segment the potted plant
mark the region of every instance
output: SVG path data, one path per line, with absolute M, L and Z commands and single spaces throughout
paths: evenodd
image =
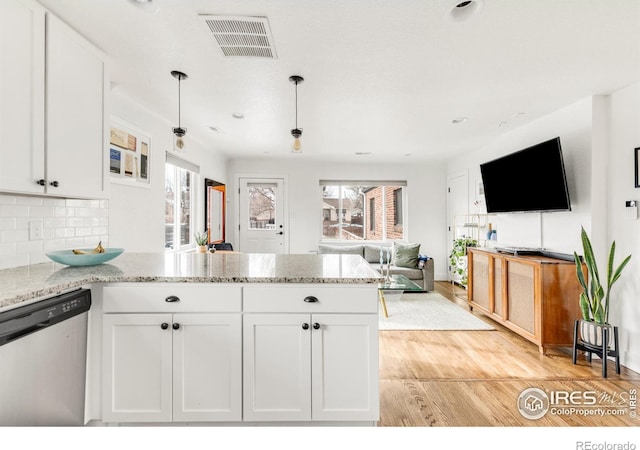
M 452 273 L 459 277 L 459 283 L 464 287 L 466 287 L 468 282 L 467 275 L 467 247 L 477 247 L 477 240 L 470 237 L 462 237 L 454 239 L 452 249 L 449 255 Z
M 585 344 L 601 349 L 603 345 L 603 328 L 612 329 L 608 321 L 609 317 L 610 297 L 611 290 L 614 284 L 619 278 L 624 268 L 629 262 L 631 255 L 627 256 L 614 270 L 615 246 L 615 241 L 612 242 L 609 253 L 605 286 L 601 283 L 599 272 L 590 239 L 582 226 L 581 238 L 584 255 L 584 264 L 587 270 L 588 280 L 585 276 L 582 261 L 578 254 L 574 251 L 577 276 L 583 290 L 579 299 L 582 316 L 579 329 L 580 340 Z M 607 336 L 612 336 L 610 331 Z M 608 346 L 608 341 L 604 344 Z
M 208 230 L 205 230 L 205 232 L 199 233 L 194 233 L 194 238 L 196 242 L 197 246 L 197 251 L 200 253 L 206 253 L 207 249 L 208 239 Z

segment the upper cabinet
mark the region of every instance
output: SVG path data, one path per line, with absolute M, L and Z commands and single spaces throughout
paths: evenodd
M 4 191 L 28 193 L 44 193 L 46 189 L 35 182 L 45 177 L 44 132 L 45 98 L 45 11 L 35 3 L 16 0 L 2 0 L 0 4 L 0 190 Z
M 0 79 L 0 112 L 2 119 L 0 126 L 0 191 L 74 198 L 102 198 L 106 196 L 106 117 L 104 103 L 107 82 L 102 55 L 83 38 L 57 18 L 32 2 L 21 0 L 3 0 L 0 4 L 0 21 L 2 28 Z

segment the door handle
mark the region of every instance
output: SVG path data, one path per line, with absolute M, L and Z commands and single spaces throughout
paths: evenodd
M 279 232 L 278 232 L 275 234 L 281 235 L 285 234 L 281 231 Z

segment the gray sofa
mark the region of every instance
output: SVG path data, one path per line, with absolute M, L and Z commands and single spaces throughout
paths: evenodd
M 342 245 L 334 244 L 318 244 L 318 254 L 356 254 L 362 256 L 375 270 L 380 271 L 380 249 L 390 249 L 391 255 L 393 252 L 390 244 L 346 244 Z M 402 274 L 423 288 L 424 291 L 434 291 L 434 262 L 432 258 L 426 260 L 423 268 L 398 267 L 394 265 L 392 259 L 389 274 Z

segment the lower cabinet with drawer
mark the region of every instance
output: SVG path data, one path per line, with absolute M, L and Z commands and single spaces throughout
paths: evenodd
M 242 417 L 241 402 L 242 353 L 241 334 L 241 288 L 236 288 L 164 285 L 160 288 L 140 286 L 105 287 L 103 291 L 103 376 L 102 421 L 107 422 L 157 422 L 240 421 Z
M 267 287 L 249 286 L 244 289 L 243 340 L 244 381 L 243 398 L 243 416 L 245 421 L 375 421 L 379 419 L 378 344 L 378 325 L 376 287 L 355 289 L 343 287 Z

